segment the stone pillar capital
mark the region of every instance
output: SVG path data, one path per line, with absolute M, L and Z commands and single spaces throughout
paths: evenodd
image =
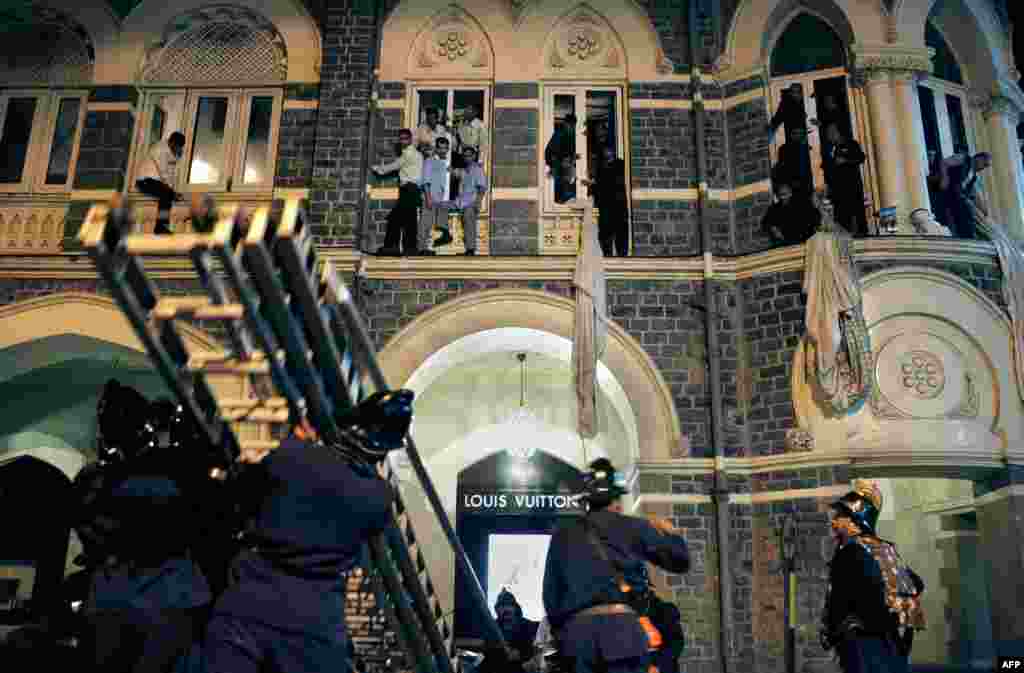
M 1008 117 L 1012 125 L 1016 126 L 1020 117 L 1020 111 L 1016 103 L 1007 97 L 999 95 L 994 95 L 982 100 L 980 107 L 983 114 L 986 119 L 996 115 L 1001 116 Z
M 894 45 L 866 45 L 856 44 L 851 47 L 854 57 L 853 69 L 864 74 L 863 79 L 869 85 L 874 82 L 887 81 L 891 75 L 899 81 L 908 81 L 914 78 L 925 76 L 932 71 L 931 59 L 934 55 L 934 49 L 926 47 L 910 47 Z M 881 71 L 885 76 L 878 75 Z

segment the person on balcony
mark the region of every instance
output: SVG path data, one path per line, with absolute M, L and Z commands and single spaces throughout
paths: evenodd
M 478 238 L 478 220 L 483 196 L 487 190 L 487 178 L 479 161 L 474 147 L 467 146 L 463 148 L 463 160 L 464 168 L 456 169 L 460 173 L 459 190 L 455 205 L 459 210 L 462 218 L 465 255 L 470 256 L 475 255 L 479 243 Z
M 554 182 L 554 199 L 557 204 L 564 204 L 576 198 L 576 161 L 580 158 L 576 151 L 576 131 L 577 117 L 572 113 L 568 113 L 557 126 L 545 149 L 545 162 L 549 169 L 550 175 Z
M 953 155 L 943 160 L 940 169 L 939 187 L 943 196 L 945 212 L 951 221 L 942 223 L 951 229 L 958 238 L 972 239 L 976 238 L 976 229 L 974 209 L 979 209 L 983 215 L 989 215 L 977 198 L 977 190 L 980 174 L 991 165 L 991 155 L 985 151 L 971 156 L 967 151 Z
M 792 187 L 784 183 L 776 187 L 776 202 L 771 205 L 762 220 L 762 228 L 772 239 L 776 245 L 798 245 L 803 243 L 814 234 L 821 222 L 821 213 L 810 201 L 794 199 Z
M 175 131 L 166 140 L 154 144 L 150 149 L 137 176 L 136 187 L 140 193 L 158 200 L 158 211 L 154 234 L 172 234 L 170 227 L 170 214 L 173 202 L 182 198 L 175 190 L 174 185 L 176 181 L 177 163 L 182 155 L 186 140 L 183 133 Z
M 432 255 L 436 254 L 431 248 L 431 235 L 434 229 L 440 229 L 442 234 L 435 246 L 439 247 L 451 242 L 452 238 L 448 225 L 448 216 L 450 204 L 450 177 L 449 138 L 440 135 L 436 141 L 433 156 L 425 160 L 422 179 L 422 187 L 424 200 L 418 232 L 418 255 Z
M 837 123 L 827 126 L 825 132 L 830 149 L 823 165 L 825 180 L 829 198 L 833 203 L 836 223 L 843 227 L 855 237 L 864 237 L 868 234 L 866 214 L 864 203 L 864 188 L 860 168 L 867 158 L 857 141 L 845 137 Z
M 384 245 L 376 253 L 382 256 L 399 256 L 404 252 L 407 256 L 417 253 L 417 232 L 418 222 L 417 211 L 421 204 L 421 184 L 424 162 L 424 158 L 413 143 L 413 135 L 409 129 L 402 129 L 399 133 L 399 156 L 391 162 L 371 167 L 374 173 L 380 175 L 398 171 L 400 184 L 398 201 L 387 217 L 387 221 Z
M 629 213 L 624 160 L 617 158 L 614 148 L 606 146 L 595 169 L 595 180 L 583 180 L 584 184 L 589 187 L 598 211 L 598 235 L 601 248 L 604 256 L 627 256 L 629 252 Z
M 769 136 L 773 138 L 779 126 L 784 126 L 787 140 L 795 129 L 806 129 L 808 121 L 803 95 L 802 85 L 798 83 L 792 83 L 783 93 L 778 107 L 769 124 Z
M 809 148 L 807 140 L 807 130 L 803 127 L 796 127 L 788 132 L 788 141 L 779 148 L 777 163 L 773 169 L 772 180 L 777 184 L 788 184 L 793 192 L 793 198 L 811 203 L 814 191 L 813 175 Z

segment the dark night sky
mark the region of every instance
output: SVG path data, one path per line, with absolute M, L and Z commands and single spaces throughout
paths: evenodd
M 1018 70 L 1024 68 L 1024 3 L 1020 0 L 1009 0 L 1008 5 L 1008 11 L 1011 21 L 1015 28 L 1014 33 L 1014 52 L 1015 60 Z

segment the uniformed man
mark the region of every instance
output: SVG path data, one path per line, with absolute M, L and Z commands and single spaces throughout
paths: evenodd
M 169 672 L 188 654 L 204 617 L 203 609 L 212 599 L 207 580 L 192 556 L 198 512 L 190 487 L 193 453 L 171 450 L 173 412 L 177 409 L 171 402 L 150 404 L 139 393 L 112 380 L 106 384 L 98 409 L 102 460 L 84 469 L 75 479 L 78 519 L 75 525 L 86 553 L 80 562 L 91 570 L 89 593 L 83 612 L 88 620 L 92 670 L 112 673 Z
M 835 649 L 844 673 L 906 673 L 914 630 L 923 628 L 925 623 L 920 597 L 924 589 L 923 581 L 904 564 L 893 544 L 878 537 L 876 527 L 882 504 L 881 492 L 876 484 L 857 479 L 852 490 L 832 505 L 832 531 L 838 547 L 830 564 L 829 587 L 821 635 L 822 646 L 827 650 Z
M 643 624 L 636 607 L 645 603 L 644 564 L 650 562 L 670 572 L 683 573 L 690 569 L 690 558 L 685 540 L 668 520 L 646 519 L 623 515 L 621 498 L 626 492 L 624 479 L 605 458 L 593 462 L 586 478 L 586 515 L 562 526 L 552 537 L 546 563 L 543 587 L 543 599 L 548 618 L 556 632 L 565 670 L 576 673 L 588 673 L 599 670 L 605 673 L 646 673 L 651 660 L 650 651 L 655 637 Z
M 388 452 L 401 447 L 412 417 L 412 391 L 396 391 L 372 395 L 338 423 L 344 429 L 340 443 L 329 445 L 321 441 L 300 439 L 312 435 L 307 425 L 299 425 L 297 434 L 237 476 L 236 489 L 251 505 L 251 519 L 244 537 L 244 548 L 232 564 L 234 583 L 216 603 L 207 633 L 206 662 L 209 673 L 255 673 L 262 670 L 283 673 L 322 673 L 346 670 L 350 660 L 345 620 L 345 573 L 357 563 L 364 542 L 388 525 L 393 497 L 391 487 L 378 472 Z

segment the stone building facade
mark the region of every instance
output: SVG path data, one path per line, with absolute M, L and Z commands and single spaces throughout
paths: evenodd
M 51 1 L 33 4 L 0 41 L 10 67 L 0 72 L 0 138 L 10 164 L 0 182 L 0 394 L 23 401 L 0 429 L 0 451 L 86 458 L 94 395 L 85 383 L 70 387 L 60 407 L 40 391 L 90 363 L 89 386 L 139 349 L 74 238 L 90 205 L 123 191 L 139 210 L 141 229 L 152 230 L 156 205 L 134 192 L 134 177 L 147 146 L 180 127 L 189 139 L 179 175 L 181 188 L 256 207 L 291 198 L 305 198 L 323 255 L 337 263 L 363 308 L 390 380 L 421 395 L 414 431 L 437 481 L 453 493 L 457 472 L 494 452 L 502 407 L 514 408 L 519 393 L 470 387 L 470 373 L 485 368 L 502 381 L 514 351 L 536 354 L 536 397 L 544 402 L 544 450 L 575 465 L 603 452 L 631 474 L 634 511 L 669 516 L 687 533 L 695 558 L 693 573 L 655 578 L 685 615 L 688 671 L 783 671 L 783 590 L 778 532 L 789 517 L 797 526 L 797 659 L 800 670 L 828 670 L 830 659 L 817 645 L 816 628 L 830 553 L 826 509 L 856 475 L 883 479 L 891 508 L 887 519 L 909 559 L 926 570 L 933 627 L 918 643 L 917 662 L 967 665 L 1021 647 L 1022 563 L 1020 508 L 1024 506 L 1024 417 L 998 263 L 990 244 L 900 236 L 869 239 L 855 245 L 881 396 L 852 418 L 826 417 L 802 376 L 804 248 L 771 249 L 759 223 L 771 200 L 770 169 L 778 144 L 766 128 L 781 89 L 793 81 L 843 92 L 854 134 L 866 150 L 866 210 L 896 207 L 902 234 L 912 209 L 928 206 L 927 150 L 949 155 L 960 143 L 995 157 L 983 193 L 1011 234 L 1024 238 L 1024 184 L 1015 128 L 1024 104 L 1005 23 L 992 0 L 821 0 L 670 0 L 514 1 L 247 0 L 166 2 Z M 553 124 L 568 111 L 606 121 L 614 148 L 628 165 L 631 257 L 606 260 L 611 339 L 599 377 L 603 432 L 580 452 L 566 367 L 572 333 L 572 273 L 582 211 L 554 203 L 543 155 Z M 373 258 L 398 191 L 393 180 L 373 178 L 367 167 L 391 158 L 398 129 L 416 126 L 427 104 L 456 119 L 469 103 L 480 104 L 488 134 L 483 160 L 491 186 L 481 215 L 479 257 L 466 259 L 458 220 L 455 241 L 433 258 Z M 925 398 L 902 389 L 897 372 L 918 351 L 942 365 L 943 385 Z M 186 264 L 151 260 L 164 294 L 194 293 L 198 281 Z M 824 58 L 803 62 L 781 47 L 802 30 L 823 34 Z M 716 469 L 726 475 L 727 540 L 718 540 L 712 493 Z M 435 582 L 451 607 L 451 558 L 437 550 Z M 53 33 L 60 59 L 25 42 L 40 25 Z M 786 446 L 787 431 L 800 427 L 815 439 L 810 451 Z M 215 347 L 220 335 L 208 325 L 196 325 L 196 347 Z M 411 483 L 410 508 L 428 531 L 433 526 Z M 704 323 L 711 317 L 719 336 L 719 353 L 708 353 Z M 178 231 L 188 227 L 183 206 L 171 218 Z M 722 380 L 710 381 L 710 357 L 720 362 Z M 577 147 L 591 143 L 590 128 L 580 125 Z M 719 427 L 710 408 L 721 400 Z

